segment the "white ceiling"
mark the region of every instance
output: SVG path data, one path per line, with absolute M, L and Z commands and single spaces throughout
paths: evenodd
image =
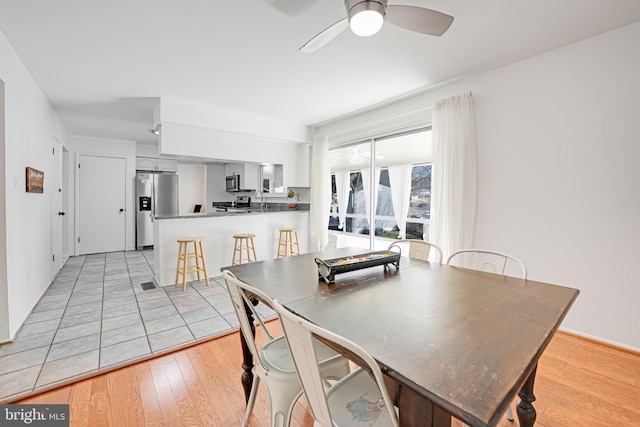
M 141 143 L 156 143 L 156 138 L 148 132 L 152 125 L 152 109 L 159 96 L 176 98 L 308 125 L 316 124 L 366 107 L 460 77 L 475 74 L 640 20 L 640 0 L 547 0 L 525 1 L 501 0 L 390 0 L 390 4 L 406 4 L 431 8 L 455 16 L 451 29 L 440 38 L 410 32 L 388 24 L 374 37 L 360 38 L 347 31 L 313 54 L 299 53 L 298 48 L 321 30 L 345 16 L 343 0 L 109 0 L 0 0 L 0 28 L 59 114 L 71 134 L 135 140 Z

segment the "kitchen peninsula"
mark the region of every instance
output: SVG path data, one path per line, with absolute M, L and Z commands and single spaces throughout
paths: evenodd
M 200 237 L 204 238 L 204 249 L 208 272 L 211 277 L 218 275 L 220 268 L 231 265 L 234 246 L 233 234 L 253 233 L 258 260 L 272 259 L 276 257 L 279 232 L 280 228 L 298 228 L 299 232 L 301 253 L 308 252 L 309 206 L 300 205 L 298 209 L 284 210 L 268 210 L 250 209 L 232 212 L 216 212 L 200 214 L 158 216 L 154 221 L 154 264 L 156 279 L 161 286 L 174 285 L 178 250 L 177 238 Z M 195 273 L 188 277 L 189 281 L 196 280 Z

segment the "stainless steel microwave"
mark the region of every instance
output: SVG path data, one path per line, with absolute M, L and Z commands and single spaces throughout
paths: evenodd
M 226 179 L 226 191 L 235 192 L 240 191 L 240 175 L 236 174 L 225 177 L 227 178 Z

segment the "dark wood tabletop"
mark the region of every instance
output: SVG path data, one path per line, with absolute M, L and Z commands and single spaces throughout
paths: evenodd
M 490 426 L 496 424 L 516 394 L 521 396 L 517 411 L 521 425 L 532 425 L 535 419 L 533 387 L 537 362 L 577 296 L 579 291 L 571 288 L 403 258 L 398 269 L 379 266 L 337 275 L 334 284 L 328 285 L 319 279 L 315 257 L 328 259 L 365 253 L 363 249 L 344 248 L 335 250 L 225 268 L 231 270 L 237 278 L 261 290 L 301 316 L 362 346 L 377 360 L 388 378 L 387 384 L 399 407 L 400 423 L 404 426 L 450 426 L 451 415 L 472 426 Z

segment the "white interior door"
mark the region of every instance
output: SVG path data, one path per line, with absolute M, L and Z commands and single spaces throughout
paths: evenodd
M 78 178 L 78 233 L 77 237 L 78 254 L 84 254 L 119 251 L 125 250 L 125 228 L 126 176 L 125 159 L 121 158 L 81 155 L 79 159 Z
M 51 182 L 49 186 L 51 206 L 51 258 L 52 262 L 51 269 L 51 280 L 55 277 L 62 266 L 62 219 L 65 214 L 62 208 L 62 148 L 60 143 L 53 137 L 52 160 L 52 165 Z

